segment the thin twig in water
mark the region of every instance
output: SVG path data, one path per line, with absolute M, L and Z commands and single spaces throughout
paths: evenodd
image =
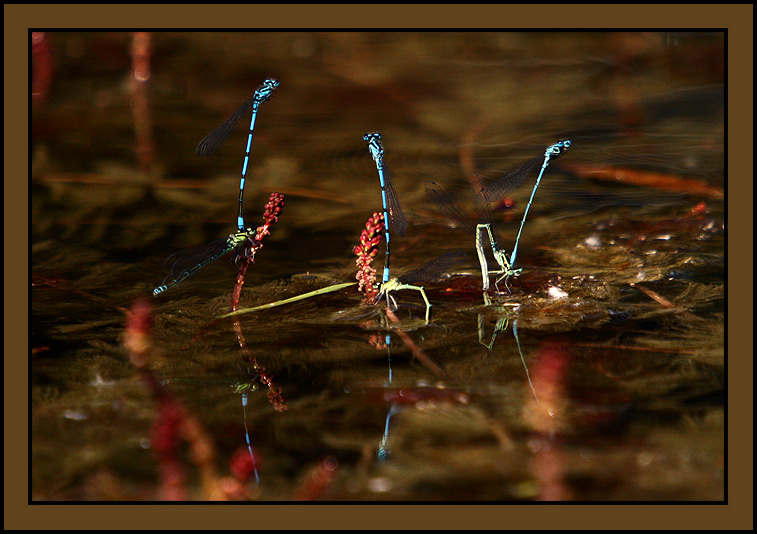
M 447 373 L 424 353 L 413 341 L 407 333 L 398 328 L 395 332 L 396 332 L 411 351 L 415 357 L 435 375 L 439 378 L 447 378 Z M 400 321 L 387 305 L 386 314 L 392 322 L 399 323 Z

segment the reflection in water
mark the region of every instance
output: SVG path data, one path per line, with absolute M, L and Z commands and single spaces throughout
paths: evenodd
M 517 328 L 518 322 L 516 315 L 519 304 L 514 303 L 504 303 L 496 308 L 503 316 L 498 318 L 491 338 L 488 343 L 484 343 L 484 316 L 480 312 L 477 317 L 478 323 L 478 341 L 488 349 L 491 354 L 498 333 L 507 329 L 512 318 L 513 320 L 512 331 L 516 342 L 519 355 L 522 362 L 528 383 L 534 397 L 538 401 L 538 396 L 531 380 L 526 362 L 523 355 Z M 490 296 L 485 292 L 483 294 L 485 306 L 490 307 L 492 304 Z
M 389 430 L 389 426 L 391 417 L 398 409 L 398 404 L 392 403 L 386 417 L 384 425 L 384 432 L 376 454 L 379 461 L 382 462 L 386 460 L 390 453 L 388 446 Z M 387 388 L 391 387 L 392 383 L 391 350 L 391 333 L 387 333 L 385 336 L 385 343 L 387 355 L 387 369 L 388 377 L 386 385 Z
M 241 401 L 243 409 L 244 430 L 247 448 L 251 462 L 253 467 L 255 486 L 259 484 L 260 480 L 257 465 L 258 467 L 258 462 L 255 457 L 250 440 L 247 417 L 248 395 L 249 390 L 253 387 L 251 382 L 243 385 L 243 389 L 241 392 Z
M 566 484 L 565 476 L 567 460 L 559 433 L 567 428 L 568 399 L 564 387 L 565 378 L 567 374 L 568 355 L 564 349 L 556 344 L 544 344 L 539 353 L 534 375 L 537 386 L 542 394 L 542 402 L 537 399 L 524 403 L 524 418 L 533 432 L 528 443 L 532 454 L 529 465 L 538 487 L 538 500 L 555 501 L 571 500 L 573 497 Z
M 426 307 L 425 320 L 427 325 L 429 321 L 431 308 L 431 304 L 427 297 L 423 286 L 415 285 L 424 281 L 431 281 L 438 278 L 466 261 L 467 255 L 461 251 L 448 252 L 424 264 L 412 271 L 404 274 L 397 278 L 390 278 L 388 281 L 381 284 L 376 298 L 377 302 L 383 295 L 387 299 L 387 303 L 391 302 L 394 309 L 397 310 L 397 304 L 391 293 L 395 291 L 408 290 L 414 290 L 419 292 L 423 298 Z

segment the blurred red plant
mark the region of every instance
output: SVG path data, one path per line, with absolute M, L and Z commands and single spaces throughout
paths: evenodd
M 48 34 L 44 32 L 32 32 L 31 36 L 32 96 L 32 102 L 35 108 L 43 105 L 48 98 L 53 76 L 53 53 Z
M 322 499 L 325 496 L 335 477 L 338 466 L 338 460 L 331 456 L 327 456 L 315 467 L 306 475 L 306 477 L 296 490 L 293 497 L 294 501 L 310 501 Z
M 189 445 L 191 461 L 197 466 L 200 474 L 202 487 L 207 500 L 224 500 L 226 497 L 220 489 L 219 477 L 214 464 L 215 458 L 215 448 L 212 439 L 203 426 L 162 383 L 158 376 L 149 366 L 152 349 L 150 334 L 152 323 L 152 306 L 146 299 L 139 299 L 132 306 L 128 313 L 123 343 L 132 364 L 140 373 L 140 379 L 157 403 L 157 414 L 151 429 L 151 444 L 158 462 L 159 482 L 158 496 L 162 500 L 184 500 L 188 498 L 188 491 L 186 485 L 187 474 L 180 452 L 181 441 L 186 441 Z

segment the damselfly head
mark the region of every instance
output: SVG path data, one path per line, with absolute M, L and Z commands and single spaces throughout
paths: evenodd
M 279 81 L 273 78 L 265 80 L 261 86 L 256 90 L 255 95 L 255 101 L 259 104 L 269 99 L 273 95 L 275 88 L 279 85 Z
M 562 140 L 547 148 L 546 155 L 550 156 L 550 158 L 556 158 L 560 156 L 571 144 L 571 140 Z
M 368 142 L 368 147 L 371 154 L 374 160 L 378 166 L 383 167 L 383 158 L 384 150 L 382 145 L 380 141 L 381 135 L 378 131 L 373 133 L 368 133 L 364 135 L 364 140 Z

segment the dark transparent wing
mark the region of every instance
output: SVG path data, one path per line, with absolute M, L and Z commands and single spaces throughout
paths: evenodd
M 196 149 L 196 155 L 206 157 L 215 153 L 226 140 L 231 135 L 247 112 L 256 100 L 256 96 L 253 96 L 242 104 L 236 111 L 216 128 L 207 135 L 198 145 Z
M 387 210 L 390 221 L 390 227 L 397 235 L 401 237 L 405 235 L 407 224 L 406 218 L 400 204 L 398 196 L 386 167 L 382 167 L 384 179 L 385 190 L 387 198 Z
M 482 193 L 484 198 L 489 202 L 496 202 L 521 186 L 527 179 L 531 175 L 540 167 L 544 160 L 544 156 L 539 156 L 526 162 L 517 168 L 494 180 L 482 188 Z
M 433 281 L 457 266 L 467 262 L 467 254 L 461 251 L 454 251 L 445 253 L 425 264 L 399 277 L 399 282 L 407 284 L 417 284 L 426 281 Z

